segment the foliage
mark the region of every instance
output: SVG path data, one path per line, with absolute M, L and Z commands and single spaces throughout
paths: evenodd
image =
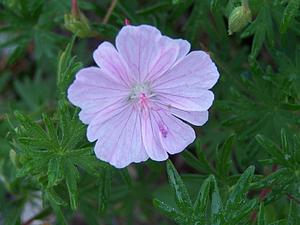
M 300 220 L 300 122 L 299 118 L 300 102 L 300 52 L 299 39 L 300 33 L 299 0 L 164 0 L 146 1 L 136 0 L 112 1 L 78 1 L 78 9 L 68 0 L 0 0 L 0 211 L 0 225 L 30 224 L 34 220 L 60 224 L 157 224 L 203 225 L 207 224 L 296 225 Z M 197 139 L 188 149 L 165 162 L 149 161 L 118 170 L 97 159 L 93 152 L 93 144 L 86 140 L 86 127 L 78 118 L 78 110 L 67 101 L 66 91 L 80 67 L 92 64 L 92 51 L 104 40 L 112 41 L 123 25 L 126 17 L 132 25 L 149 24 L 157 27 L 168 36 L 187 39 L 192 45 L 193 50 L 200 49 L 209 53 L 222 76 L 214 89 L 215 99 L 207 124 L 196 129 Z M 37 213 L 24 220 L 25 208 L 40 201 Z
M 256 199 L 249 200 L 245 197 L 248 191 L 254 174 L 254 167 L 250 167 L 242 174 L 237 182 L 231 189 L 225 202 L 222 201 L 217 183 L 215 177 L 212 175 L 205 179 L 202 184 L 195 202 L 192 204 L 187 190 L 182 180 L 174 167 L 169 160 L 167 163 L 167 170 L 169 178 L 169 181 L 175 193 L 176 203 L 178 209 L 173 208 L 162 202 L 156 199 L 154 201 L 154 205 L 179 224 L 245 224 L 248 218 L 247 217 L 253 209 L 255 209 L 257 203 Z M 208 209 L 209 205 L 211 209 Z

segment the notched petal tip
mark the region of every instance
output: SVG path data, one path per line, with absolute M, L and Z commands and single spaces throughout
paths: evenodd
M 103 57 L 103 53 L 106 53 L 108 51 L 116 51 L 115 47 L 109 42 L 105 41 L 101 43 L 100 43 L 97 48 L 93 51 L 93 58 L 96 64 L 101 68 L 102 61 L 101 63 L 101 61 Z
M 170 111 L 173 115 L 191 124 L 198 126 L 203 126 L 208 120 L 209 112 L 207 111 L 188 111 L 182 110 L 175 108 L 171 108 Z
M 145 33 L 153 33 L 161 35 L 160 29 L 159 31 L 156 27 L 150 25 L 144 24 L 136 26 L 133 25 L 129 25 L 123 26 L 117 35 L 116 39 L 118 39 L 119 34 L 120 35 L 123 35 L 123 32 L 126 36 L 128 33 L 126 32 L 131 32 L 139 34 L 138 33 L 140 32 Z

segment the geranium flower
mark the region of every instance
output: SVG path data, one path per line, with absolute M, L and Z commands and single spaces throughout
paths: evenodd
M 162 161 L 168 159 L 168 154 L 175 154 L 184 150 L 195 138 L 195 133 L 192 127 L 183 121 L 199 126 L 203 125 L 208 119 L 208 110 L 214 99 L 214 95 L 210 90 L 218 80 L 219 74 L 215 65 L 210 58 L 208 54 L 202 51 L 190 51 L 190 45 L 187 41 L 180 39 L 173 39 L 162 35 L 160 31 L 154 27 L 147 25 L 133 26 L 129 25 L 123 27 L 116 37 L 116 49 L 110 42 L 102 42 L 94 52 L 93 57 L 98 67 L 90 67 L 82 69 L 76 74 L 76 78 L 68 90 L 68 99 L 76 106 L 82 108 L 79 117 L 83 123 L 88 124 L 87 137 L 90 142 L 97 141 L 94 149 L 96 157 L 118 168 L 122 168 L 133 162 L 140 162 L 145 161 L 149 158 L 156 161 Z

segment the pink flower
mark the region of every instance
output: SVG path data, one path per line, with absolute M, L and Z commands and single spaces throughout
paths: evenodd
M 187 41 L 180 39 L 172 39 L 163 35 L 154 27 L 147 25 L 133 26 L 129 25 L 123 27 L 116 38 L 116 48 L 110 43 L 104 42 L 94 51 L 93 58 L 99 67 L 90 67 L 82 69 L 76 74 L 76 78 L 68 90 L 68 98 L 76 106 L 82 108 L 79 117 L 83 123 L 88 124 L 87 137 L 90 142 L 97 141 L 94 149 L 96 157 L 118 168 L 122 168 L 133 162 L 139 162 L 146 161 L 149 157 L 153 160 L 160 161 L 167 160 L 168 154 L 175 154 L 184 150 L 195 138 L 195 133 L 191 126 L 181 120 L 199 126 L 203 125 L 208 119 L 208 109 L 212 104 L 214 96 L 210 90 L 218 80 L 219 74 L 215 65 L 210 58 L 208 54 L 202 51 L 193 51 L 189 53 L 190 45 Z

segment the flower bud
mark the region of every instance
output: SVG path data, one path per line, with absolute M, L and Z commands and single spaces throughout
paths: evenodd
M 230 35 L 241 30 L 250 22 L 251 22 L 252 18 L 251 12 L 248 6 L 247 5 L 244 5 L 234 8 L 229 17 L 229 22 L 228 20 L 229 26 L 228 24 L 229 28 L 228 30 L 229 34 Z
M 130 25 L 130 23 L 129 19 L 125 18 L 124 21 L 124 25 Z
M 65 14 L 64 17 L 64 24 L 65 28 L 78 36 L 82 38 L 87 37 L 93 36 L 94 34 L 94 33 L 91 29 L 88 19 L 84 16 L 84 14 L 79 11 L 79 14 L 76 16 L 72 14 Z
M 85 16 L 80 10 L 78 6 L 77 0 L 71 0 L 71 14 L 65 14 L 64 17 L 64 25 L 66 29 L 67 29 L 78 36 L 83 38 L 86 37 L 94 36 L 95 33 L 92 31 L 88 20 Z

